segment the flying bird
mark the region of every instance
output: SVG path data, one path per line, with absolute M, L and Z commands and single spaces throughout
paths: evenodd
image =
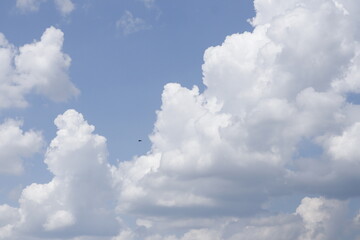
M 141 138 L 140 140 L 139 138 L 138 142 L 142 142 Z

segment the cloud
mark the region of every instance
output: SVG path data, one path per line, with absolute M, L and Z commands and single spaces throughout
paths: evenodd
M 22 123 L 21 121 L 17 121 L 12 119 L 9 119 L 0 125 L 0 163 L 1 167 L 0 170 L 0 174 L 17 175 L 21 174 L 24 170 L 23 163 L 23 159 L 31 156 L 36 153 L 40 151 L 44 143 L 41 133 L 32 130 L 25 132 L 21 129 Z
M 42 3 L 46 1 L 47 0 L 17 0 L 16 3 L 16 7 L 20 9 L 25 12 L 28 11 L 33 12 L 38 11 L 41 4 Z
M 19 210 L 21 221 L 8 227 L 15 233 L 34 237 L 63 238 L 98 236 L 115 240 L 189 240 L 284 239 L 306 240 L 359 239 L 359 215 L 348 214 L 348 203 L 360 196 L 358 155 L 360 107 L 347 101 L 348 94 L 358 94 L 359 23 L 357 11 L 360 7 L 359 1 L 349 0 L 341 2 L 324 0 L 281 0 L 277 1 L 255 0 L 256 16 L 252 21 L 254 31 L 228 36 L 220 46 L 211 47 L 204 53 L 203 80 L 206 87 L 203 93 L 195 85 L 191 90 L 176 83 L 169 83 L 164 88 L 161 105 L 150 139 L 153 145 L 148 153 L 112 166 L 107 163 L 106 139 L 93 133 L 94 127 L 88 124 L 78 112 L 69 110 L 55 120 L 58 131 L 47 151 L 45 162 L 55 177 L 47 184 L 32 184 L 22 191 Z M 275 213 L 268 201 L 291 196 L 301 196 L 301 203 L 292 211 Z M 126 34 L 138 31 L 143 22 L 127 11 L 117 25 Z M 35 89 L 45 95 L 40 88 Z
M 147 8 L 153 8 L 155 5 L 155 0 L 141 0 L 145 5 Z
M 179 219 L 214 217 L 219 218 L 244 218 L 268 211 L 266 204 L 269 199 L 294 194 L 324 196 L 349 199 L 360 194 L 355 186 L 359 183 L 356 145 L 360 108 L 346 101 L 347 93 L 357 92 L 358 33 L 355 12 L 348 10 L 350 5 L 359 5 L 349 0 L 340 7 L 338 3 L 324 0 L 310 1 L 284 1 L 279 8 L 278 3 L 259 0 L 254 3 L 258 14 L 252 21 L 254 31 L 228 36 L 222 45 L 208 48 L 204 54 L 203 79 L 206 89 L 201 94 L 197 87 L 188 89 L 174 83 L 165 86 L 153 133 L 150 137 L 153 145 L 148 154 L 120 164 L 115 179 L 118 186 L 118 210 L 121 214 L 134 215 L 147 219 L 166 219 L 162 223 Z M 317 152 L 311 152 L 310 147 L 304 148 L 300 146 L 310 146 Z M 330 239 L 327 235 L 318 239 Z M 333 32 L 334 27 L 340 31 Z
M 111 235 L 117 231 L 118 225 L 114 215 L 112 187 L 110 179 L 111 175 L 110 168 L 107 162 L 106 138 L 93 134 L 94 128 L 83 119 L 82 115 L 73 110 L 69 110 L 57 117 L 55 123 L 58 128 L 57 136 L 52 141 L 46 153 L 45 162 L 54 177 L 48 184 L 31 184 L 23 190 L 20 200 L 21 223 L 17 225 L 15 231 L 30 236 L 60 237 L 59 233 L 66 231 L 69 236 L 94 235 Z
M 0 68 L 0 108 L 26 107 L 28 104 L 24 97 L 31 93 L 36 93 L 45 96 L 54 101 L 65 101 L 71 97 L 78 95 L 79 91 L 69 79 L 68 72 L 71 62 L 71 58 L 62 52 L 62 47 L 64 39 L 64 35 L 62 31 L 53 27 L 49 27 L 43 34 L 40 41 L 36 41 L 17 48 L 8 42 L 3 34 L 0 34 L 0 59 L 2 59 L 2 64 Z
M 341 136 L 331 136 L 327 141 L 327 150 L 334 160 L 341 161 L 359 161 L 360 151 L 357 146 L 360 144 L 360 139 L 359 135 L 360 131 L 360 122 L 356 122 L 351 126 L 344 130 Z
M 7 205 L 0 205 L 0 239 L 7 239 L 11 237 L 12 236 L 12 232 L 13 224 L 20 220 L 20 215 L 18 209 L 11 207 Z
M 75 8 L 75 6 L 71 0 L 54 0 L 55 5 L 62 15 L 67 15 L 71 13 Z
M 309 197 L 303 199 L 300 205 L 296 210 L 296 213 L 302 218 L 305 230 L 300 239 L 331 239 L 344 238 L 341 234 L 345 229 L 348 223 L 346 223 L 346 203 L 338 200 L 332 200 L 321 198 L 307 198 Z
M 291 192 L 302 192 L 348 198 L 360 194 L 355 188 L 348 188 L 346 194 L 341 186 L 346 183 L 354 186 L 360 178 L 347 172 L 356 172 L 355 165 L 344 163 L 341 169 L 328 158 L 323 142 L 326 137 L 341 134 L 349 139 L 344 131 L 359 120 L 358 109 L 346 101 L 347 90 L 340 90 L 335 85 L 348 84 L 348 73 L 354 74 L 358 49 L 356 35 L 356 26 L 350 17 L 332 1 L 287 1 L 277 13 L 270 10 L 278 7 L 276 3 L 265 1 L 255 1 L 257 16 L 253 19 L 254 31 L 228 36 L 222 45 L 207 49 L 204 56 L 203 79 L 206 89 L 200 94 L 196 87 L 190 90 L 175 84 L 166 85 L 163 93 L 161 110 L 157 113 L 157 119 L 151 139 L 153 144 L 151 153 L 120 164 L 119 169 L 120 196 L 119 207 L 121 211 L 147 215 L 173 216 L 186 215 L 201 216 L 205 215 L 244 216 L 266 210 L 262 207 L 270 196 L 285 195 Z M 320 149 L 320 154 L 304 158 L 304 150 L 298 148 L 304 142 Z M 347 155 L 356 156 L 357 151 L 350 146 Z M 356 131 L 349 140 L 356 145 Z M 337 137 L 329 145 L 338 145 Z M 339 32 L 333 33 L 334 25 Z M 339 186 L 333 189 L 335 182 Z
M 46 2 L 48 0 L 16 0 L 16 7 L 20 9 L 21 11 L 26 12 L 35 12 L 39 10 L 41 4 Z M 54 0 L 54 3 L 59 12 L 64 16 L 70 14 L 75 8 L 75 6 L 72 0 Z
M 152 27 L 146 23 L 143 19 L 133 16 L 133 14 L 129 11 L 125 11 L 125 12 L 121 18 L 116 22 L 116 27 L 122 30 L 123 34 L 126 35 L 132 34 L 140 31 L 149 29 Z
M 352 219 L 348 214 L 348 206 L 346 201 L 327 199 L 322 197 L 314 198 L 305 197 L 293 213 L 285 213 L 269 215 L 256 216 L 245 218 L 207 219 L 207 228 L 198 223 L 205 220 L 197 219 L 192 222 L 188 220 L 188 230 L 178 236 L 170 235 L 151 234 L 146 237 L 143 236 L 141 231 L 124 230 L 115 240 L 129 239 L 132 240 L 144 239 L 151 240 L 201 240 L 205 239 L 218 240 L 236 240 L 240 239 L 245 240 L 285 240 L 292 239 L 297 240 L 314 239 L 319 240 L 342 239 L 357 239 L 360 229 L 356 224 L 356 218 Z M 164 222 L 158 223 L 157 228 L 165 224 L 168 228 L 172 223 Z M 197 227 L 193 226 L 200 225 Z

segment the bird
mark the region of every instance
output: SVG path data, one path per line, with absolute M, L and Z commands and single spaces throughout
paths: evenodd
M 142 140 L 140 139 L 138 139 L 138 142 L 142 142 Z

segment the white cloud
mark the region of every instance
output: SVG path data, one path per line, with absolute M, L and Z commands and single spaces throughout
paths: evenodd
M 47 0 L 17 0 L 16 3 L 16 7 L 17 7 L 23 11 L 30 11 L 35 12 L 33 11 L 38 11 L 41 3 L 45 2 Z
M 228 239 L 231 240 L 239 239 L 250 240 L 274 239 L 281 240 L 291 239 L 302 240 L 306 240 L 310 239 L 315 240 L 346 239 L 350 239 L 347 231 L 350 227 L 351 218 L 347 214 L 347 203 L 344 201 L 328 199 L 322 197 L 318 198 L 311 198 L 307 197 L 301 200 L 301 203 L 293 214 L 284 214 L 267 217 L 253 218 L 250 222 L 246 223 L 244 228 Z
M 342 238 L 345 236 L 341 236 L 342 232 L 348 224 L 346 221 L 346 203 L 338 200 L 332 200 L 321 198 L 307 198 L 309 197 L 303 199 L 300 205 L 296 210 L 296 213 L 301 216 L 303 220 L 305 231 L 299 239 L 312 239 L 316 240 L 335 239 Z
M 18 209 L 11 207 L 7 205 L 0 205 L 0 227 L 2 227 L 7 224 L 10 223 L 17 221 L 19 218 L 19 214 Z
M 40 41 L 36 41 L 17 48 L 9 43 L 5 39 L 4 35 L 0 34 L 0 58 L 3 63 L 0 68 L 0 108 L 20 107 L 24 107 L 28 104 L 24 97 L 28 94 L 35 93 L 43 95 L 54 101 L 64 101 L 71 97 L 78 95 L 79 91 L 70 80 L 68 75 L 68 71 L 71 61 L 70 57 L 62 52 L 62 47 L 64 39 L 64 35 L 62 31 L 53 27 L 49 27 L 43 34 Z
M 75 8 L 75 6 L 71 0 L 54 0 L 55 5 L 62 15 L 66 15 L 71 13 Z
M 67 227 L 72 225 L 75 224 L 75 220 L 71 212 L 62 210 L 59 210 L 61 211 L 57 211 L 54 215 L 49 216 L 49 217 L 43 226 L 46 231 L 52 231 L 61 228 Z
M 0 174 L 18 175 L 22 173 L 24 169 L 23 164 L 23 159 L 31 156 L 36 153 L 38 153 L 43 145 L 43 139 L 41 133 L 32 130 L 25 132 L 21 129 L 22 123 L 23 122 L 9 119 L 0 125 L 0 163 L 1 167 L 0 170 Z
M 21 11 L 26 12 L 35 12 L 39 10 L 41 4 L 46 2 L 48 0 L 16 0 L 16 7 L 20 9 Z M 75 8 L 75 6 L 72 0 L 54 0 L 54 3 L 59 12 L 64 16 L 70 14 Z
M 12 232 L 13 226 L 16 222 L 20 220 L 20 215 L 18 209 L 11 207 L 7 205 L 0 205 L 0 239 L 8 239 L 11 237 L 13 233 Z
M 360 161 L 360 151 L 358 146 L 360 146 L 360 122 L 356 122 L 350 127 L 344 130 L 341 136 L 334 136 L 330 137 L 327 141 L 327 150 L 330 156 L 332 156 L 335 160 L 344 161 L 356 162 Z
M 118 20 L 117 19 L 116 26 L 117 28 L 121 29 L 124 35 L 127 35 L 138 32 L 139 31 L 146 30 L 151 28 L 143 19 L 133 16 L 133 14 L 129 11 L 125 11 L 125 12 L 122 17 Z
M 357 86 L 358 37 L 354 12 L 344 12 L 348 5 L 344 3 L 342 9 L 335 2 L 322 0 L 310 1 L 271 1 L 259 0 L 255 2 L 257 15 L 253 21 L 254 31 L 228 36 L 221 46 L 211 47 L 205 52 L 203 70 L 205 91 L 200 94 L 197 88 L 187 89 L 177 84 L 167 84 L 163 92 L 161 109 L 157 114 L 157 119 L 151 139 L 153 146 L 148 154 L 120 164 L 115 179 L 118 184 L 119 200 L 118 209 L 121 214 L 134 214 L 143 218 L 159 218 L 172 219 L 210 216 L 225 217 L 243 217 L 265 211 L 268 198 L 293 193 L 323 195 L 347 198 L 359 196 L 360 192 L 354 186 L 359 182 L 358 165 L 345 162 L 340 166 L 328 157 L 329 151 L 334 156 L 335 152 L 348 158 L 354 160 L 358 154 L 356 133 L 352 126 L 360 119 L 360 109 L 346 101 L 346 93 L 353 91 L 352 86 Z M 300 149 L 303 142 L 320 150 L 315 154 L 308 149 Z M 352 5 L 360 5 L 350 0 Z M 333 28 L 339 29 L 335 34 Z
M 203 70 L 205 90 L 202 94 L 197 87 L 187 89 L 175 83 L 166 84 L 162 97 L 162 104 L 151 136 L 152 148 L 148 153 L 111 167 L 106 162 L 106 139 L 93 133 L 94 127 L 88 124 L 79 113 L 69 110 L 55 120 L 58 131 L 47 152 L 45 162 L 55 178 L 48 184 L 31 184 L 23 191 L 20 202 L 21 221 L 14 229 L 26 234 L 59 238 L 65 231 L 72 237 L 119 232 L 113 239 L 145 240 L 238 240 L 284 239 L 307 240 L 359 239 L 358 217 L 347 216 L 347 201 L 335 199 L 349 199 L 360 196 L 358 185 L 360 180 L 358 158 L 360 107 L 347 102 L 346 95 L 352 92 L 358 93 L 359 23 L 356 9 L 360 9 L 359 1 L 352 0 L 343 1 L 341 7 L 337 1 L 319 0 L 255 0 L 257 15 L 252 21 L 255 31 L 228 36 L 222 45 L 210 48 L 205 52 Z M 293 195 L 304 197 L 294 212 L 274 214 L 267 202 L 280 196 Z M 144 21 L 127 12 L 116 24 L 126 35 L 141 30 Z M 48 95 L 39 85 L 34 88 L 43 94 Z M 20 65 L 20 70 L 27 70 L 27 64 Z M 28 49 L 38 48 L 38 42 Z M 116 215 L 120 225 L 114 223 Z M 326 197 L 305 197 L 310 195 Z
M 55 123 L 58 128 L 57 136 L 52 141 L 46 153 L 45 162 L 50 170 L 54 175 L 52 181 L 46 184 L 32 184 L 23 190 L 20 201 L 21 222 L 15 225 L 15 231 L 30 236 L 60 237 L 59 233 L 66 230 L 71 236 L 92 235 L 106 235 L 110 236 L 116 232 L 118 227 L 113 206 L 113 196 L 110 175 L 110 168 L 107 163 L 106 138 L 93 134 L 94 128 L 83 119 L 82 115 L 73 110 L 69 110 L 57 117 Z
M 34 88 L 36 92 L 44 95 L 54 101 L 63 101 L 72 96 L 77 95 L 79 91 L 75 87 L 70 81 L 67 70 L 70 66 L 71 60 L 69 56 L 61 52 L 64 38 L 63 32 L 53 27 L 49 27 L 43 34 L 40 41 L 31 44 L 27 44 L 19 48 L 19 54 L 15 58 L 16 69 L 19 73 L 19 83 L 27 89 Z

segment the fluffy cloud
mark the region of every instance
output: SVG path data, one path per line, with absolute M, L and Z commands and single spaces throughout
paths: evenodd
M 11 230 L 20 234 L 42 237 L 84 238 L 88 235 L 98 235 L 116 240 L 188 240 L 287 239 L 306 240 L 359 239 L 359 217 L 348 214 L 348 201 L 360 196 L 358 185 L 360 180 L 358 158 L 360 107 L 347 101 L 348 94 L 359 94 L 358 64 L 359 54 L 358 14 L 355 10 L 360 8 L 358 1 L 348 0 L 342 2 L 323 0 L 255 0 L 256 15 L 252 22 L 255 31 L 228 36 L 222 45 L 209 48 L 204 54 L 203 79 L 206 89 L 201 93 L 197 87 L 187 89 L 175 83 L 166 84 L 162 97 L 162 104 L 151 136 L 152 148 L 147 154 L 122 162 L 117 166 L 109 166 L 106 159 L 106 146 L 104 138 L 93 133 L 94 127 L 88 124 L 79 113 L 69 110 L 54 121 L 59 130 L 47 151 L 45 162 L 55 177 L 48 184 L 33 184 L 24 189 L 20 201 L 20 222 L 9 225 Z M 268 200 L 301 195 L 301 204 L 291 213 L 274 213 Z M 117 24 L 127 35 L 143 23 L 129 12 Z
M 329 239 L 336 239 L 344 237 L 343 233 L 348 224 L 345 217 L 346 211 L 346 203 L 342 202 L 338 200 L 329 200 L 322 198 L 307 198 L 309 197 L 303 199 L 300 206 L 296 209 L 296 213 L 301 216 L 304 226 L 305 230 L 300 237 L 300 239 L 314 239 L 318 240 Z
M 130 11 L 126 11 L 123 15 L 118 21 L 117 19 L 116 26 L 117 28 L 121 29 L 124 35 L 127 35 L 151 28 L 143 19 L 133 16 L 133 15 Z
M 11 237 L 12 233 L 13 224 L 20 220 L 20 215 L 18 209 L 11 207 L 7 205 L 0 205 L 0 239 L 6 239 Z
M 18 175 L 22 173 L 24 169 L 23 167 L 22 160 L 27 157 L 29 157 L 36 153 L 40 151 L 43 144 L 43 139 L 41 133 L 32 130 L 25 132 L 21 129 L 22 122 L 10 119 L 7 119 L 4 123 L 0 125 L 0 163 L 1 167 L 0 170 L 0 174 L 5 174 Z
M 47 238 L 65 237 L 62 233 L 66 232 L 67 237 L 93 235 L 110 236 L 115 235 L 119 228 L 114 209 L 115 201 L 111 182 L 111 168 L 107 162 L 106 138 L 93 133 L 94 127 L 86 122 L 80 114 L 73 110 L 69 110 L 57 117 L 54 122 L 58 128 L 57 136 L 52 140 L 46 152 L 45 161 L 50 171 L 54 176 L 50 182 L 45 184 L 32 183 L 23 190 L 19 201 L 20 205 L 18 209 L 4 205 L 0 206 L 0 239 L 25 239 L 22 237 Z M 16 125 L 10 133 L 20 135 Z M 25 142 L 32 139 L 27 138 Z M 32 132 L 27 134 L 31 136 Z
M 334 160 L 341 161 L 349 161 L 351 162 L 360 160 L 360 151 L 358 147 L 360 143 L 360 122 L 357 122 L 343 131 L 342 135 L 338 136 L 331 136 L 327 141 L 327 150 Z
M 24 12 L 35 12 L 39 10 L 41 4 L 47 1 L 48 0 L 17 0 L 16 3 L 16 7 L 23 11 Z M 67 15 L 71 13 L 75 8 L 75 6 L 72 1 L 73 0 L 54 0 L 56 7 L 62 15 Z
M 52 141 L 46 153 L 45 162 L 54 177 L 48 184 L 31 184 L 24 189 L 20 198 L 20 205 L 19 210 L 21 220 L 11 227 L 16 236 L 33 236 L 50 238 L 55 237 L 61 237 L 64 232 L 69 236 L 94 235 L 111 236 L 117 232 L 118 224 L 115 218 L 114 200 L 111 182 L 111 172 L 107 161 L 106 138 L 93 134 L 94 128 L 83 119 L 82 115 L 73 110 L 69 110 L 57 117 L 55 123 L 58 128 L 57 136 Z
M 117 218 L 115 209 L 116 201 L 112 178 L 112 168 L 107 161 L 106 138 L 93 133 L 95 128 L 87 123 L 81 114 L 73 110 L 69 110 L 57 117 L 54 122 L 58 129 L 56 137 L 52 140 L 46 152 L 44 161 L 47 165 L 49 170 L 54 176 L 50 182 L 43 184 L 34 183 L 26 187 L 21 193 L 18 209 L 7 205 L 0 205 L 0 239 L 18 240 L 23 239 L 30 240 L 42 238 L 73 239 L 108 239 L 117 234 L 120 224 Z M 3 153 L 8 153 L 12 159 L 4 158 L 7 162 L 2 162 L 4 172 L 9 171 L 20 165 L 20 157 L 26 156 L 37 150 L 38 146 L 43 142 L 40 133 L 31 131 L 24 133 L 20 130 L 21 122 L 9 120 L 0 126 L 0 138 L 7 141 L 0 141 L 1 159 L 3 161 Z M 10 169 L 10 163 L 16 166 Z
M 357 158 L 359 154 L 356 147 L 360 108 L 346 101 L 348 93 L 357 93 L 359 43 L 354 12 L 346 9 L 359 5 L 352 0 L 343 4 L 333 1 L 318 0 L 314 1 L 266 1 L 259 0 L 254 2 L 258 14 L 252 21 L 255 31 L 228 36 L 221 46 L 212 47 L 205 51 L 203 70 L 205 91 L 200 94 L 197 88 L 187 89 L 177 84 L 166 84 L 162 97 L 162 106 L 157 115 L 154 131 L 151 136 L 152 148 L 148 154 L 120 164 L 115 178 L 118 188 L 118 211 L 122 214 L 132 214 L 147 219 L 155 218 L 166 219 L 216 217 L 245 217 L 268 211 L 266 203 L 270 197 L 285 196 L 293 193 L 323 195 L 334 197 L 349 198 L 360 194 L 355 185 L 359 182 Z M 303 226 L 311 232 L 302 236 L 304 240 L 309 235 L 322 239 L 330 239 L 330 235 L 318 236 L 311 231 L 310 223 Z M 300 209 L 298 215 L 310 221 Z
M 43 34 L 40 41 L 36 41 L 17 48 L 9 43 L 6 39 L 4 35 L 0 34 L 0 58 L 2 63 L 0 69 L 0 108 L 20 107 L 24 107 L 28 104 L 24 97 L 31 92 L 43 95 L 54 101 L 64 101 L 71 97 L 79 94 L 79 91 L 70 80 L 68 75 L 68 71 L 71 61 L 70 57 L 62 52 L 62 47 L 64 39 L 64 35 L 62 31 L 53 27 L 49 27 Z

